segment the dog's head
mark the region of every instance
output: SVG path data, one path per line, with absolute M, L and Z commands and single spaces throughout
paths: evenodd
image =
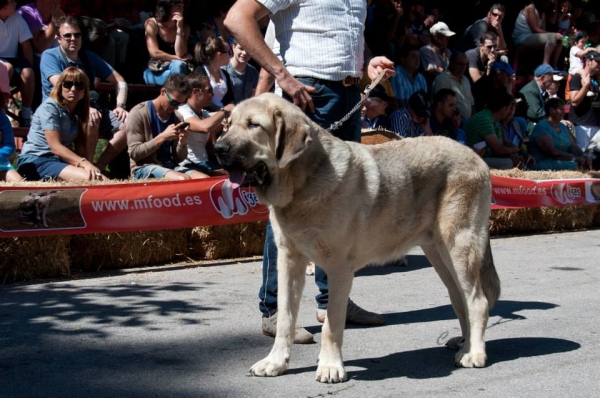
M 236 106 L 230 116 L 228 131 L 215 143 L 215 152 L 222 167 L 229 172 L 229 178 L 234 183 L 241 184 L 245 183 L 266 190 L 272 183 L 277 183 L 282 170 L 290 166 L 309 146 L 312 140 L 311 135 L 314 129 L 311 121 L 299 108 L 289 102 L 274 94 L 267 93 L 245 101 Z

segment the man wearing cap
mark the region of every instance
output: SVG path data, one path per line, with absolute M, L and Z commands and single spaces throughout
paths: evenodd
M 471 85 L 465 73 L 468 63 L 466 55 L 461 52 L 456 52 L 451 55 L 448 70 L 439 75 L 433 82 L 432 91 L 434 95 L 441 89 L 451 89 L 456 94 L 456 107 L 460 110 L 461 116 L 467 119 L 471 117 L 474 104 L 474 100 L 471 90 Z
M 430 82 L 447 68 L 451 54 L 451 52 L 447 47 L 450 38 L 456 34 L 449 29 L 448 25 L 443 22 L 439 22 L 430 27 L 430 32 L 432 41 L 431 44 L 424 46 L 420 49 L 421 55 L 421 64 L 424 71 L 426 71 L 427 76 L 430 80 Z
M 390 130 L 390 123 L 386 113 L 388 106 L 394 99 L 387 95 L 386 91 L 381 85 L 377 85 L 371 92 L 363 106 L 364 113 L 363 124 L 363 128 L 376 129 L 381 128 Z
M 560 76 L 560 71 L 556 70 L 547 64 L 543 64 L 534 69 L 534 79 L 522 88 L 520 91 L 524 96 L 529 107 L 527 112 L 528 126 L 528 132 L 530 133 L 537 122 L 546 117 L 545 108 L 545 100 L 547 96 L 547 91 L 548 87 L 553 80 L 560 80 L 564 77 Z
M 584 151 L 586 151 L 592 140 L 600 132 L 600 96 L 597 79 L 600 74 L 600 53 L 593 51 L 586 54 L 584 58 L 584 67 L 572 76 L 570 84 L 570 89 L 571 107 L 569 115 L 569 119 L 575 126 L 576 138 L 578 147 Z
M 472 83 L 476 82 L 483 76 L 489 74 L 489 65 L 497 59 L 498 38 L 496 34 L 492 32 L 487 32 L 482 36 L 478 47 L 469 50 L 465 53 L 469 61 L 468 75 Z
M 463 51 L 466 51 L 476 47 L 480 44 L 482 36 L 487 32 L 492 32 L 496 34 L 498 38 L 498 46 L 499 50 L 504 51 L 507 47 L 502 28 L 502 24 L 505 14 L 505 6 L 502 4 L 497 3 L 497 4 L 492 5 L 486 17 L 475 22 L 466 29 L 458 48 Z
M 423 92 L 415 92 L 409 99 L 406 105 L 401 109 L 393 112 L 390 116 L 391 130 L 395 133 L 405 138 L 409 138 L 427 135 L 432 135 L 429 119 L 431 115 L 427 101 Z
M 475 107 L 475 111 L 479 111 L 486 107 L 490 99 L 500 91 L 510 93 L 512 92 L 513 80 L 512 78 L 515 74 L 515 72 L 509 64 L 503 61 L 495 61 L 489 64 L 489 74 L 485 75 L 475 83 L 472 86 L 472 91 Z

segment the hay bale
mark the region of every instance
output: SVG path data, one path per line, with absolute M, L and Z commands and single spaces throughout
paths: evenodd
M 554 232 L 585 229 L 600 226 L 600 206 L 594 205 L 581 206 L 552 207 L 532 208 L 504 209 L 492 210 L 490 218 L 490 233 L 494 235 L 519 234 L 543 232 Z M 596 172 L 586 173 L 575 171 L 525 171 L 517 169 L 510 170 L 492 170 L 491 174 L 497 176 L 534 180 L 589 178 L 599 178 Z
M 219 226 L 197 227 L 192 232 L 191 241 L 190 256 L 194 259 L 202 259 L 211 260 L 231 258 L 247 257 L 257 255 L 261 255 L 263 251 L 266 222 L 251 223 L 224 225 Z
M 190 239 L 191 229 L 183 229 L 156 231 L 146 231 L 76 235 L 71 237 L 71 258 L 72 268 L 85 271 L 97 271 L 101 269 L 112 269 L 127 268 L 151 265 L 161 265 L 166 263 L 188 259 L 188 243 Z
M 597 226 L 596 216 L 600 211 L 600 206 L 590 206 L 549 207 L 537 208 L 501 209 L 491 210 L 490 223 L 490 231 L 491 235 L 504 235 L 525 234 L 541 232 L 554 232 L 585 229 Z
M 69 236 L 63 235 L 59 236 L 35 237 L 0 238 L 0 277 L 3 283 L 69 275 Z

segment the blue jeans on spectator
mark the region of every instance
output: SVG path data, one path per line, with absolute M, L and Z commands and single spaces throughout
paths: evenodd
M 182 74 L 187 75 L 189 71 L 187 64 L 185 62 L 177 60 L 172 60 L 167 69 L 161 72 L 153 72 L 148 69 L 145 70 L 143 74 L 144 80 L 148 85 L 152 85 L 163 86 L 167 78 L 172 74 Z
M 315 113 L 306 112 L 314 122 L 327 129 L 334 123 L 343 118 L 360 100 L 360 90 L 358 86 L 345 87 L 341 82 L 333 82 L 310 78 L 296 78 L 305 85 L 316 88 L 316 92 L 312 96 L 315 109 Z M 277 251 L 270 220 L 267 225 L 263 255 L 263 265 L 262 269 L 263 277 L 262 283 L 259 293 L 259 308 L 264 317 L 269 317 L 277 313 L 277 293 L 278 289 L 277 274 Z M 361 130 L 360 126 L 361 120 L 359 111 L 357 111 L 343 124 L 336 130 L 331 133 L 346 141 L 360 142 Z M 328 302 L 328 288 L 327 275 L 318 265 L 315 269 L 315 281 L 320 292 L 316 297 L 318 309 L 326 309 Z M 284 98 L 289 99 L 284 93 Z

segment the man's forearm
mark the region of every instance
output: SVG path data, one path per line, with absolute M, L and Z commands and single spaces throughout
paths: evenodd
M 288 73 L 286 68 L 264 41 L 258 22 L 263 17 L 268 15 L 268 9 L 252 0 L 238 0 L 230 10 L 224 22 L 225 25 L 242 46 L 254 59 L 259 65 L 278 80 L 284 78 Z

